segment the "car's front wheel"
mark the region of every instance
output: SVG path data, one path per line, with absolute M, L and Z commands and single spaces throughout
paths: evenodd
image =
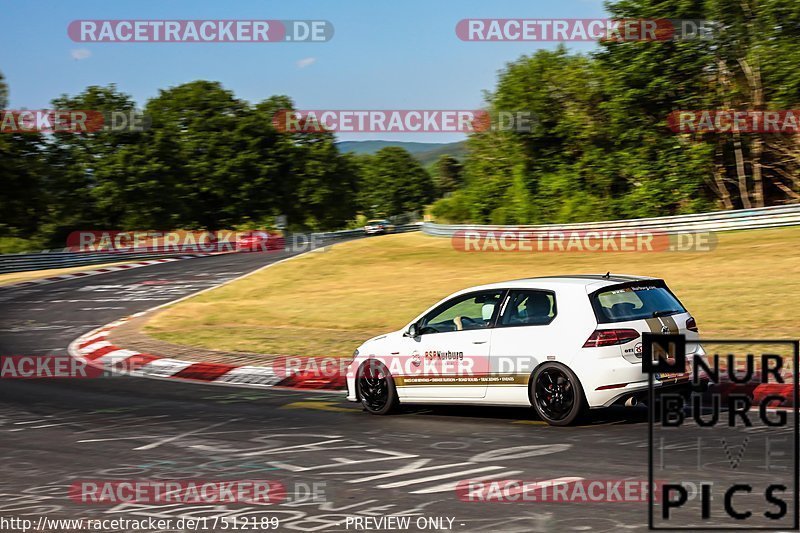
M 388 414 L 394 410 L 399 403 L 393 378 L 386 367 L 380 362 L 371 360 L 366 362 L 360 367 L 356 383 L 358 396 L 365 410 L 373 414 L 380 415 Z
M 588 414 L 588 406 L 580 383 L 577 377 L 568 367 L 555 363 L 546 363 L 537 368 L 532 377 L 530 395 L 531 402 L 540 417 L 550 425 L 559 426 L 565 426 L 584 419 Z

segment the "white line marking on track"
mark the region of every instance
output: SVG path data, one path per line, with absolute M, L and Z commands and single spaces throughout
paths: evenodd
M 378 488 L 397 488 L 410 485 L 451 478 L 458 476 L 460 477 L 466 474 L 501 470 L 505 470 L 505 467 L 501 466 L 488 466 L 466 470 L 460 470 L 457 472 L 450 472 L 443 474 L 407 480 L 384 484 L 377 485 Z M 451 465 L 454 466 L 460 466 L 458 465 Z
M 451 492 L 455 491 L 463 480 L 450 482 L 423 489 L 409 492 L 411 494 L 430 494 L 444 492 Z M 508 479 L 524 472 L 521 470 L 513 470 L 511 471 L 504 471 L 488 475 L 468 478 L 471 481 L 480 481 L 496 479 Z
M 167 438 L 159 441 L 135 448 L 134 449 L 135 451 L 144 450 L 148 450 L 156 448 L 163 444 L 169 443 L 194 434 L 210 429 L 241 420 L 240 418 L 234 419 L 211 425 L 204 428 L 200 428 Z

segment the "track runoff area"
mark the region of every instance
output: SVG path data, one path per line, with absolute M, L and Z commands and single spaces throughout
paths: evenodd
M 711 528 L 752 530 L 797 528 L 797 342 L 763 339 L 705 342 L 706 358 L 685 360 L 681 337 L 655 334 L 643 340 L 643 367 L 654 384 L 688 372 L 698 387 L 689 394 L 659 394 L 647 399 L 653 408 L 613 408 L 597 413 L 590 423 L 572 427 L 551 428 L 532 417 L 529 409 L 481 407 L 407 407 L 394 417 L 367 416 L 357 405 L 343 401 L 342 393 L 252 389 L 106 375 L 76 379 L 4 379 L 0 388 L 0 448 L 4 474 L 0 483 L 0 528 L 4 531 L 170 531 L 239 529 L 289 531 L 601 531 Z M 284 252 L 210 256 L 2 292 L 2 355 L 66 355 L 65 348 L 76 336 L 128 315 L 210 288 L 291 256 Z

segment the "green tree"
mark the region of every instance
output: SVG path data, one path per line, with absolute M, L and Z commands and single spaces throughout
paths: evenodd
M 216 229 L 235 225 L 242 216 L 239 193 L 241 184 L 249 179 L 247 162 L 251 154 L 242 150 L 242 122 L 250 111 L 246 103 L 237 99 L 217 82 L 195 81 L 160 91 L 158 96 L 147 103 L 145 113 L 152 121 L 152 130 L 145 139 L 148 144 L 159 149 L 154 155 L 158 166 L 152 168 L 165 172 L 159 177 L 151 174 L 147 175 L 148 181 L 163 179 L 169 188 L 165 203 L 169 212 L 179 215 L 174 222 L 185 227 Z
M 439 192 L 444 194 L 453 192 L 462 186 L 463 181 L 462 179 L 463 165 L 455 158 L 449 155 L 441 155 L 435 164 L 435 171 L 434 178 L 435 184 Z
M 292 134 L 295 139 L 297 152 L 294 175 L 295 189 L 295 202 L 293 206 L 297 216 L 303 216 L 302 226 L 317 230 L 342 226 L 355 215 L 358 180 L 358 175 L 353 172 L 352 159 L 344 157 L 338 152 L 333 134 L 328 132 L 301 132 Z
M 481 223 L 513 224 L 535 222 L 559 222 L 605 218 L 614 214 L 613 195 L 626 186 L 624 180 L 618 177 L 608 151 L 611 145 L 604 131 L 606 120 L 603 109 L 603 73 L 591 58 L 579 55 L 570 55 L 563 46 L 553 51 L 540 51 L 509 64 L 501 74 L 495 91 L 486 97 L 493 124 L 499 125 L 503 113 L 524 113 L 529 123 L 503 128 L 496 127 L 471 135 L 468 141 L 469 152 L 465 164 L 465 196 L 471 208 L 470 220 Z
M 800 4 L 790 0 L 620 0 L 607 3 L 615 19 L 710 19 L 716 23 L 712 37 L 663 41 L 604 41 L 597 52 L 584 56 L 569 53 L 563 47 L 526 56 L 506 66 L 487 102 L 492 117 L 504 111 L 529 111 L 537 118 L 531 131 L 484 131 L 469 136 L 464 185 L 456 200 L 440 200 L 432 211 L 445 218 L 497 223 L 560 222 L 681 214 L 711 209 L 759 206 L 800 199 L 800 139 L 797 135 L 706 133 L 676 133 L 667 126 L 671 113 L 680 110 L 729 109 L 741 110 L 794 109 L 800 99 L 800 76 L 794 66 L 800 58 Z
M 368 216 L 390 216 L 422 210 L 434 197 L 434 184 L 429 174 L 409 152 L 399 147 L 385 147 L 372 156 L 364 156 L 359 160 L 361 169 L 361 193 L 360 202 Z
M 28 239 L 35 234 L 43 217 L 46 204 L 43 188 L 43 176 L 46 168 L 43 162 L 42 146 L 43 140 L 41 135 L 32 133 L 1 133 L 0 138 L 0 182 L 2 186 L 0 193 L 0 237 L 20 239 Z M 8 88 L 0 72 L 0 109 L 6 109 L 8 102 Z
M 667 127 L 653 128 L 665 124 L 668 113 L 675 110 L 708 109 L 744 110 L 789 109 L 799 104 L 798 75 L 789 65 L 797 63 L 800 53 L 795 44 L 800 35 L 796 21 L 800 20 L 800 4 L 784 0 L 697 0 L 690 2 L 663 2 L 656 0 L 624 0 L 609 4 L 612 15 L 622 18 L 682 18 L 709 19 L 715 22 L 712 38 L 643 43 L 606 43 L 599 58 L 612 76 L 609 106 L 616 109 L 618 131 L 647 148 L 640 151 L 632 168 L 642 172 L 651 151 L 655 150 L 662 178 L 670 167 L 681 170 L 682 176 L 672 176 L 651 188 L 660 190 L 655 196 L 674 198 L 693 210 L 691 176 L 702 176 L 704 188 L 726 208 L 760 206 L 772 202 L 800 198 L 797 175 L 799 148 L 796 137 L 783 137 L 770 134 L 709 133 L 703 134 L 663 135 Z
M 0 195 L 0 237 L 29 238 L 35 235 L 43 218 L 47 203 L 43 187 L 43 176 L 46 168 L 43 162 L 41 135 L 36 134 L 13 134 L 5 133 L 0 135 L 0 181 L 2 188 Z
M 127 210 L 131 208 L 130 197 L 125 195 L 127 189 L 131 167 L 119 162 L 120 156 L 127 153 L 131 145 L 138 145 L 141 133 L 103 130 L 91 133 L 55 133 L 48 142 L 47 151 L 48 170 L 44 184 L 48 198 L 47 218 L 42 229 L 54 245 L 63 243 L 68 233 L 77 229 L 114 228 L 120 225 Z M 107 87 L 91 86 L 78 95 L 72 96 L 63 95 L 51 101 L 53 108 L 59 110 L 83 110 L 105 113 L 117 112 L 130 113 L 136 108 L 130 96 L 120 92 L 113 84 Z

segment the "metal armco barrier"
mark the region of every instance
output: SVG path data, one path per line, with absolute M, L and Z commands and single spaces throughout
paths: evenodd
M 663 217 L 552 225 L 521 225 L 517 226 L 505 225 L 444 225 L 424 222 L 422 229 L 423 233 L 434 236 L 451 237 L 458 231 L 524 231 L 537 232 L 635 230 L 641 231 L 648 230 L 669 234 L 688 232 L 709 232 L 782 227 L 787 226 L 800 225 L 800 203 L 780 206 Z
M 192 255 L 195 252 L 187 251 L 178 252 L 152 251 L 82 252 L 58 250 L 49 250 L 36 253 L 0 254 L 0 274 L 38 270 L 75 267 L 124 261 L 130 261 Z M 310 235 L 318 242 L 332 242 L 338 239 L 364 234 L 362 229 L 322 233 L 315 233 Z M 417 224 L 398 225 L 394 231 L 401 232 L 420 230 L 421 225 Z

